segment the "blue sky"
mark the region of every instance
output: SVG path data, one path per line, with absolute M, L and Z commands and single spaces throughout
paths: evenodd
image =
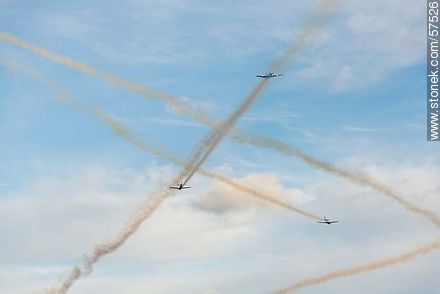
M 437 230 L 375 192 L 354 185 L 269 150 L 240 144 L 226 137 L 206 163 L 206 167 L 273 193 L 319 215 L 324 214 L 342 219 L 340 225 L 322 228 L 308 220 L 254 200 L 213 181 L 199 177 L 192 179 L 194 189 L 171 198 L 121 250 L 98 265 L 96 273 L 78 283 L 71 292 L 142 293 L 175 293 L 179 290 L 189 293 L 257 293 L 279 289 L 308 276 L 400 252 L 431 241 Z M 284 141 L 326 161 L 364 173 L 397 190 L 409 200 L 427 208 L 438 206 L 440 159 L 437 144 L 425 142 L 425 4 L 407 0 L 365 1 L 341 1 L 338 13 L 324 24 L 324 33 L 299 61 L 287 67 L 282 78 L 276 79 L 238 123 L 244 130 Z M 110 237 L 121 228 L 137 205 L 168 182 L 179 169 L 163 160 L 140 151 L 115 135 L 94 117 L 56 101 L 56 92 L 22 71 L 2 65 L 0 69 L 0 222 L 5 241 L 0 243 L 2 264 L 0 268 L 1 292 L 24 293 L 47 287 L 63 278 L 74 263 L 95 244 Z M 133 81 L 166 92 L 217 118 L 225 118 L 237 107 L 257 82 L 255 75 L 266 71 L 273 60 L 286 49 L 293 46 L 305 20 L 317 7 L 319 1 L 223 1 L 216 3 L 195 0 L 154 2 L 150 1 L 7 1 L 0 1 L 0 30 Z M 37 69 L 61 85 L 73 96 L 103 108 L 147 141 L 166 148 L 184 159 L 210 129 L 161 102 L 137 95 L 43 59 L 2 41 L 0 45 L 0 59 L 15 62 L 24 68 Z M 417 290 L 427 293 L 435 286 L 434 268 L 438 253 L 409 264 L 350 279 L 343 279 L 305 290 L 310 292 L 345 293 L 355 289 L 362 293 L 411 293 Z

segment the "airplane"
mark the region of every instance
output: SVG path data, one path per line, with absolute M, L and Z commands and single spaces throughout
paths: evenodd
M 337 220 L 331 221 L 327 218 L 326 219 L 325 215 L 322 221 L 318 221 L 317 223 L 326 224 L 330 225 L 331 224 L 339 222 Z
M 281 76 L 284 74 L 277 74 L 272 72 L 268 72 L 268 73 L 260 75 L 255 76 L 257 77 L 267 79 Z
M 179 182 L 181 183 L 177 186 L 171 186 L 168 188 L 173 189 L 179 190 L 192 188 L 189 186 L 184 186 L 182 182 Z

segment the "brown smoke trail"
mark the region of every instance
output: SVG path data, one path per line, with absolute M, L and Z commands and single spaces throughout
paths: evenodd
M 348 277 L 376 270 L 406 262 L 408 262 L 421 255 L 426 255 L 432 251 L 440 249 L 440 242 L 434 242 L 427 245 L 413 250 L 395 257 L 388 258 L 370 263 L 358 266 L 340 270 L 328 273 L 324 275 L 314 278 L 307 279 L 297 283 L 291 287 L 285 288 L 273 293 L 288 293 L 300 290 L 307 287 L 317 285 L 338 278 L 344 277 Z
M 138 212 L 133 216 L 131 221 L 121 232 L 117 237 L 110 241 L 95 246 L 91 254 L 86 256 L 84 264 L 82 268 L 75 266 L 66 280 L 65 279 L 59 288 L 58 287 L 57 293 L 63 294 L 67 292 L 76 281 L 81 277 L 89 275 L 93 270 L 95 264 L 103 257 L 114 252 L 119 248 L 138 230 L 145 220 L 153 214 L 163 201 L 169 197 L 172 193 L 170 189 L 166 189 L 146 201 Z M 183 174 L 181 174 L 173 180 L 170 184 L 174 184 L 177 181 L 182 178 Z
M 293 147 L 277 140 L 262 137 L 257 135 L 247 134 L 238 130 L 234 130 L 231 135 L 238 141 L 260 147 L 268 147 L 278 151 L 282 154 L 295 157 L 300 160 L 316 169 L 328 172 L 334 174 L 360 186 L 370 188 L 393 200 L 404 207 L 409 211 L 419 215 L 425 218 L 438 227 L 440 226 L 440 219 L 438 215 L 428 210 L 421 208 L 414 204 L 409 202 L 396 192 L 377 181 L 362 175 L 325 162 L 305 153 L 299 149 Z
M 270 202 L 279 206 L 284 207 L 284 208 L 315 220 L 321 220 L 321 217 L 306 211 L 298 208 L 286 202 L 280 200 L 263 192 L 256 190 L 245 185 L 237 181 L 211 172 L 200 168 L 197 172 L 203 175 L 214 178 L 237 189 L 238 190 L 249 194 Z
M 218 127 L 212 130 L 205 140 L 202 140 L 197 146 L 195 154 L 194 152 L 195 157 L 191 157 L 183 165 L 184 167 L 179 176 L 168 185 L 181 181 L 185 179 L 184 183 L 186 183 L 208 157 L 209 155 L 221 141 L 226 133 L 231 129 L 241 116 L 252 104 L 261 92 L 267 80 L 262 80 L 248 97 L 234 113 L 222 124 Z M 151 216 L 164 200 L 172 194 L 171 190 L 167 189 L 161 193 L 144 203 L 143 207 L 134 217 L 130 225 L 125 229 L 112 241 L 104 243 L 95 247 L 92 254 L 86 258 L 86 262 L 82 271 L 82 275 L 89 275 L 93 270 L 93 266 L 104 256 L 112 253 L 125 243 L 131 235 L 135 233 L 146 219 Z M 74 267 L 67 280 L 64 281 L 60 288 L 60 293 L 65 293 L 80 276 L 76 275 L 78 267 Z
M 56 63 L 60 64 L 89 76 L 94 77 L 115 86 L 123 88 L 129 91 L 143 96 L 146 98 L 154 98 L 165 102 L 171 105 L 181 112 L 193 117 L 197 120 L 206 120 L 207 116 L 200 113 L 193 107 L 186 103 L 172 96 L 150 88 L 136 84 L 130 81 L 107 72 L 103 71 L 84 63 L 80 62 L 68 57 L 55 53 L 26 41 L 18 38 L 6 32 L 0 32 L 0 41 L 2 41 L 19 47 L 41 57 Z
M 184 166 L 185 162 L 181 159 L 167 151 L 165 147 L 156 147 L 148 143 L 131 131 L 120 121 L 110 115 L 102 109 L 80 100 L 72 96 L 68 93 L 58 84 L 42 75 L 42 73 L 36 70 L 20 68 L 21 70 L 45 84 L 56 93 L 60 93 L 55 97 L 58 101 L 74 107 L 93 116 L 102 122 L 121 138 L 143 151 L 154 155 L 165 160 L 167 160 L 177 165 Z M 277 198 L 260 191 L 247 186 L 237 181 L 211 171 L 200 168 L 197 173 L 222 182 L 235 188 L 240 191 L 270 202 L 284 208 L 315 220 L 322 219 L 318 216 L 294 206 Z M 0 63 L 2 63 L 13 69 L 17 69 L 20 67 L 15 63 L 0 59 Z
M 165 102 L 173 106 L 180 112 L 190 116 L 198 121 L 213 127 L 221 122 L 199 111 L 189 104 L 163 92 L 144 86 L 138 84 L 105 71 L 96 68 L 90 65 L 37 46 L 25 40 L 16 37 L 6 32 L 0 32 L 0 41 L 2 41 L 21 48 L 43 58 L 90 76 L 94 77 L 115 86 L 120 87 L 149 99 L 157 99 Z M 335 12 L 336 8 L 337 0 L 323 0 L 315 13 L 309 18 L 304 27 L 300 32 L 297 43 L 294 48 L 286 50 L 281 57 L 272 65 L 271 69 L 276 69 L 288 61 L 292 61 L 293 57 L 299 57 L 299 53 L 310 46 L 316 40 L 311 36 L 317 36 L 324 18 Z
M 130 223 L 116 238 L 109 242 L 106 242 L 95 247 L 91 254 L 87 256 L 82 267 L 74 266 L 71 272 L 58 289 L 52 289 L 51 292 L 62 293 L 66 293 L 75 282 L 80 278 L 89 274 L 93 271 L 93 266 L 104 256 L 112 253 L 125 243 L 130 236 L 137 231 L 143 222 L 150 217 L 163 201 L 171 195 L 171 190 L 165 190 L 144 203 L 142 207 L 132 219 Z M 71 96 L 54 82 L 46 78 L 39 72 L 35 70 L 26 70 L 24 71 L 44 83 L 57 92 L 62 94 L 57 96 L 57 100 L 77 108 L 92 115 L 100 120 L 119 136 L 142 150 L 153 154 L 179 165 L 185 166 L 185 162 L 167 152 L 162 148 L 153 147 L 130 131 L 120 122 L 101 109 L 79 100 Z M 239 182 L 203 169 L 199 169 L 198 173 L 211 178 L 216 179 L 241 191 L 303 215 L 316 220 L 321 219 L 317 216 L 292 205 L 260 191 L 248 187 Z M 170 185 L 175 183 L 181 179 L 187 171 L 184 169 L 178 177 L 170 183 Z M 0 61 L 14 69 L 18 67 L 15 63 L 3 61 Z
M 285 65 L 289 64 L 295 61 L 306 53 L 306 52 L 315 42 L 321 36 L 323 32 L 320 28 L 324 26 L 324 22 L 327 20 L 330 15 L 334 14 L 338 10 L 340 5 L 337 0 L 331 0 L 329 1 L 322 1 L 319 6 L 312 14 L 308 19 L 300 31 L 296 39 L 297 46 L 292 47 L 288 49 L 274 62 L 272 64 L 270 68 L 271 71 L 276 71 L 284 69 Z
M 141 86 L 111 74 L 107 72 L 101 71 L 89 65 L 77 61 L 34 45 L 24 40 L 19 39 L 7 33 L 0 32 L 0 40 L 17 46 L 30 51 L 37 55 L 81 72 L 87 75 L 90 75 L 114 85 L 122 87 L 146 97 L 151 97 L 162 100 L 172 105 L 180 111 L 189 115 L 196 119 L 216 128 L 199 146 L 192 154 L 189 161 L 192 165 L 187 167 L 191 170 L 185 181 L 188 182 L 195 172 L 203 163 L 209 155 L 222 139 L 224 135 L 228 133 L 238 119 L 251 105 L 262 91 L 268 80 L 264 80 L 259 83 L 245 101 L 228 121 L 221 124 L 216 120 L 197 111 L 192 107 L 183 102 L 178 100 L 171 96 L 146 87 Z M 294 47 L 284 52 L 283 55 L 272 64 L 271 69 L 276 69 L 287 62 L 297 58 L 309 47 L 310 47 L 317 37 L 322 20 L 327 16 L 334 12 L 337 2 L 334 0 L 323 1 L 314 14 L 310 17 L 305 26 L 301 31 Z
M 0 32 L 0 40 L 29 51 L 39 56 L 78 71 L 87 75 L 93 76 L 111 84 L 141 95 L 147 98 L 155 98 L 166 102 L 173 106 L 179 111 L 190 116 L 196 120 L 212 127 L 219 126 L 219 121 L 199 111 L 190 105 L 171 96 L 132 82 L 73 59 L 52 52 L 48 50 L 34 45 L 5 32 Z M 277 140 L 245 132 L 241 130 L 232 129 L 229 135 L 234 139 L 240 142 L 262 147 L 270 148 L 285 155 L 295 157 L 300 160 L 313 167 L 342 177 L 354 183 L 374 190 L 392 199 L 410 211 L 424 217 L 437 226 L 440 225 L 440 217 L 434 213 L 421 208 L 407 201 L 399 194 L 377 181 L 333 165 L 327 163 L 311 156 L 294 147 Z M 336 1 L 324 1 L 321 7 L 315 15 L 313 15 L 303 31 L 307 31 L 312 35 L 317 35 L 319 22 L 322 17 L 331 13 L 335 10 L 336 5 Z M 272 67 L 274 70 L 278 68 L 293 56 L 297 56 L 302 50 L 289 49 Z M 300 34 L 300 39 L 307 39 L 307 34 Z
M 251 93 L 233 114 L 223 123 L 217 127 L 212 130 L 210 134 L 204 139 L 200 142 L 188 161 L 188 162 L 194 164 L 189 168 L 191 169 L 186 178 L 183 184 L 186 184 L 205 161 L 212 152 L 236 123 L 238 120 L 249 108 L 262 92 L 267 84 L 268 79 L 264 79 L 258 83 Z
M 250 107 L 264 90 L 268 83 L 269 79 L 262 79 L 254 88 L 249 95 L 236 111 L 232 114 L 228 120 L 219 125 L 199 144 L 190 157 L 189 162 L 194 164 L 191 171 L 185 179 L 184 184 L 188 182 L 200 166 L 205 162 L 208 157 L 221 141 L 225 135 L 229 133 L 239 119 Z M 277 59 L 273 62 L 270 68 L 272 70 L 277 70 L 289 62 L 295 61 L 304 54 L 317 38 L 320 33 L 318 29 L 322 23 L 323 19 L 335 11 L 337 2 L 333 0 L 329 1 L 323 1 L 314 14 L 308 20 L 306 24 L 302 29 L 294 47 L 289 48 Z
M 125 229 L 111 241 L 95 246 L 91 254 L 86 256 L 82 267 L 74 266 L 68 276 L 57 289 L 52 288 L 47 292 L 52 293 L 54 292 L 62 294 L 67 292 L 70 288 L 79 278 L 89 275 L 93 270 L 93 266 L 104 256 L 112 253 L 120 247 L 127 241 L 129 237 L 137 231 L 145 220 L 152 215 L 162 202 L 172 194 L 171 190 L 165 189 L 143 203 L 141 208 L 133 217 Z M 128 131 L 124 126 L 115 119 L 99 108 L 77 99 L 71 96 L 52 81 L 46 78 L 39 72 L 35 70 L 24 70 L 29 74 L 61 94 L 56 96 L 57 100 L 77 108 L 92 115 L 99 119 L 112 129 L 115 133 L 143 150 L 168 159 L 173 159 L 173 157 L 154 148 L 145 143 L 144 141 Z M 16 64 L 2 60 L 1 62 L 14 69 L 18 68 Z M 177 178 L 170 183 L 170 185 L 181 179 L 187 171 L 184 170 Z
M 404 199 L 387 187 L 360 175 L 342 169 L 327 163 L 318 160 L 304 153 L 300 150 L 283 143 L 269 139 L 265 139 L 264 144 L 260 144 L 262 138 L 243 135 L 239 134 L 236 138 L 237 140 L 259 146 L 269 146 L 287 155 L 292 155 L 314 167 L 340 176 L 358 185 L 372 188 L 387 196 L 403 206 L 411 212 L 424 216 L 437 226 L 440 226 L 440 221 L 437 215 L 427 210 L 420 208 Z M 65 103 L 69 103 L 76 107 L 93 115 L 98 118 L 111 128 L 116 133 L 123 138 L 143 150 L 166 159 L 182 166 L 183 162 L 179 159 L 169 154 L 162 152 L 163 148 L 156 148 L 147 144 L 134 134 L 129 132 L 123 125 L 101 110 L 71 97 L 66 92 L 64 94 L 57 96 L 59 100 Z M 29 74 L 49 85 L 53 88 L 57 88 L 55 85 L 35 71 L 32 72 L 28 70 Z M 11 68 L 17 65 L 9 64 Z M 63 92 L 59 87 L 57 92 Z M 244 138 L 249 141 L 243 141 Z M 234 132 L 232 135 L 237 136 Z M 251 193 L 255 196 L 256 193 Z M 212 173 L 210 176 L 213 177 Z
M 126 228 L 112 241 L 104 243 L 95 247 L 92 254 L 87 257 L 83 270 L 81 271 L 82 275 L 89 275 L 93 270 L 93 266 L 104 256 L 112 253 L 125 243 L 131 235 L 135 233 L 144 221 L 151 216 L 164 200 L 172 194 L 171 190 L 167 189 L 145 202 L 142 209 L 134 216 L 130 225 Z M 226 121 L 217 128 L 215 128 L 207 138 L 199 143 L 195 153 L 203 152 L 201 156 L 202 160 L 196 157 L 191 157 L 184 163 L 184 167 L 179 176 L 168 185 L 172 185 L 177 182 L 188 181 L 188 174 L 193 175 L 201 164 L 215 148 L 222 139 L 224 135 L 235 123 L 256 98 L 267 80 L 263 80 L 256 88 L 240 107 L 237 111 L 232 114 Z M 79 276 L 76 274 L 79 267 L 74 267 L 67 280 L 64 281 L 59 289 L 59 293 L 65 293 L 81 275 Z

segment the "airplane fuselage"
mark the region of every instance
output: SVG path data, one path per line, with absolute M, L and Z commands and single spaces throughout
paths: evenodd
M 278 77 L 284 75 L 282 74 L 276 74 L 272 72 L 267 73 L 262 75 L 259 75 L 255 76 L 261 78 L 266 79 Z
M 332 221 L 325 217 L 320 221 L 318 221 L 318 223 L 330 225 L 331 224 L 339 222 L 337 221 Z
M 192 187 L 188 186 L 184 186 L 184 184 L 182 183 L 178 184 L 180 185 L 175 186 L 171 186 L 168 188 L 172 189 L 179 190 L 179 191 L 184 189 L 188 189 Z

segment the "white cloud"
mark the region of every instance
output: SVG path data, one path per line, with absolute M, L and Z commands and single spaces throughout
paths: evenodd
M 336 226 L 321 226 L 307 219 L 237 192 L 223 185 L 198 177 L 194 178 L 193 189 L 178 193 L 167 201 L 120 250 L 102 260 L 92 275 L 76 284 L 72 293 L 102 292 L 115 293 L 129 289 L 130 293 L 159 292 L 204 293 L 208 291 L 234 293 L 268 292 L 290 284 L 300 279 L 328 271 L 403 252 L 430 240 L 435 229 L 423 219 L 410 214 L 395 203 L 367 189 L 358 187 L 330 176 L 319 176 L 299 187 L 291 188 L 282 183 L 276 174 L 250 174 L 238 180 L 317 213 L 321 213 L 342 221 Z M 49 286 L 67 274 L 69 267 L 95 244 L 109 238 L 120 229 L 136 206 L 170 178 L 174 171 L 168 167 L 149 169 L 145 171 L 117 170 L 95 166 L 69 169 L 64 172 L 46 170 L 33 183 L 0 202 L 2 241 L 0 245 L 1 260 L 0 276 L 7 277 L 7 282 L 0 285 L 0 291 L 10 293 L 24 293 Z M 440 170 L 433 166 L 416 166 L 408 164 L 399 166 L 367 166 L 365 172 L 397 190 L 419 205 L 429 208 L 438 206 L 439 183 L 434 180 L 440 176 Z M 391 285 L 398 291 L 409 287 L 430 290 L 435 280 L 432 274 L 437 253 L 428 258 L 373 274 L 327 284 L 329 294 L 355 289 L 359 282 L 368 283 L 375 293 L 385 293 Z M 392 281 L 405 278 L 405 283 L 395 285 Z
M 233 188 L 222 183 L 215 183 L 212 187 L 205 192 L 200 198 L 195 201 L 195 206 L 203 210 L 221 213 L 238 210 L 249 209 L 253 206 L 262 206 L 266 209 L 273 209 L 273 204 L 254 198 L 246 193 L 238 192 Z M 272 174 L 249 174 L 238 181 L 239 183 L 253 188 L 282 201 L 293 203 L 300 206 L 312 200 L 312 196 L 311 196 L 299 189 L 295 188 L 287 188 L 282 185 L 276 175 Z
M 340 92 L 356 88 L 363 88 L 377 82 L 403 68 L 420 63 L 424 60 L 425 41 L 423 39 L 425 12 L 425 6 L 420 3 L 408 0 L 403 1 L 389 0 L 357 1 L 343 1 L 342 10 L 328 28 L 326 40 L 322 40 L 316 48 L 309 55 L 304 67 L 297 70 L 296 76 L 305 80 L 310 80 L 315 84 L 316 80 L 327 83 L 333 91 Z

